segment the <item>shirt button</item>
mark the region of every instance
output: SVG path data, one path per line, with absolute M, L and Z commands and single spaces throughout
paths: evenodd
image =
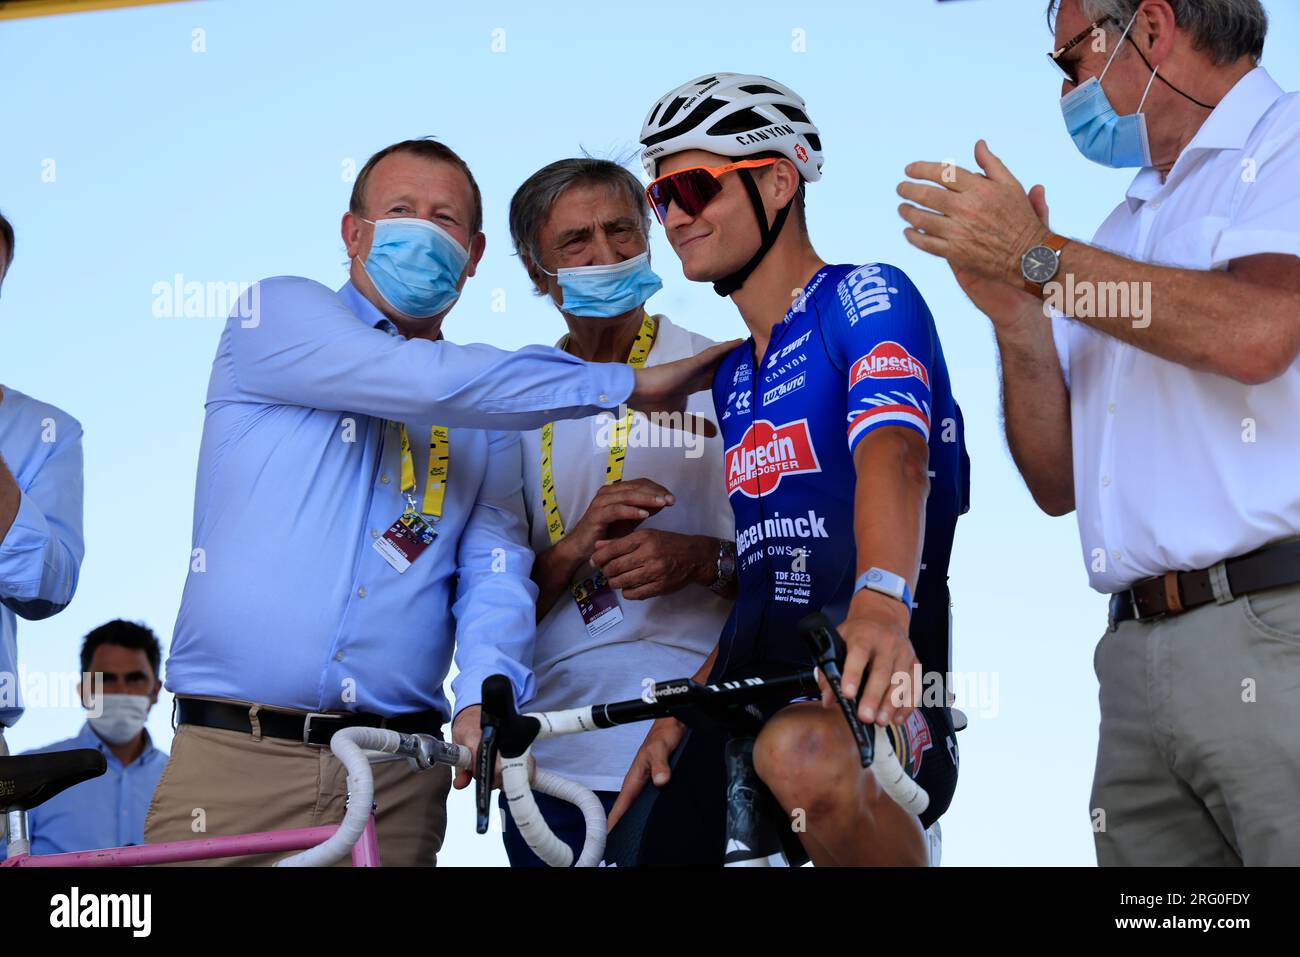
M 390 484 L 391 478 L 390 474 L 385 473 L 385 474 L 381 476 L 381 482 L 386 485 Z
M 1114 561 L 1119 562 L 1122 558 L 1122 553 L 1118 550 L 1112 550 L 1112 557 Z
M 1111 480 L 1109 476 L 1103 476 L 1101 481 L 1103 486 L 1106 487 L 1110 486 Z
M 342 661 L 345 655 L 341 651 L 336 653 L 335 658 L 336 661 Z
M 380 535 L 379 531 L 375 529 L 371 529 L 370 532 L 372 539 L 377 539 Z
M 1112 402 L 1108 407 L 1108 412 L 1113 413 L 1116 411 L 1116 405 Z
M 365 598 L 367 593 L 365 586 L 360 586 L 357 591 L 358 596 L 361 598 Z
M 609 398 L 607 394 L 601 393 L 598 397 L 598 402 L 603 405 L 609 403 Z

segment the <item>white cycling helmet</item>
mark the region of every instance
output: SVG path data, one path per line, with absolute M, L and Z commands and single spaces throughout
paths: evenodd
M 805 112 L 805 101 L 785 85 L 757 74 L 717 73 L 700 77 L 674 89 L 656 102 L 643 124 L 640 139 L 644 148 L 640 158 L 650 179 L 656 176 L 658 160 L 666 155 L 696 148 L 731 157 L 742 157 L 764 152 L 778 152 L 793 162 L 805 182 L 819 180 L 823 157 L 819 132 Z

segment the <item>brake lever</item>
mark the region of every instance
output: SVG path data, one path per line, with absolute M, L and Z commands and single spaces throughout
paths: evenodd
M 498 726 L 496 717 L 485 708 L 481 712 L 481 735 L 476 755 L 475 772 L 476 833 L 483 834 L 488 832 L 493 776 L 498 756 Z
M 841 689 L 842 675 L 837 656 L 836 639 L 843 640 L 830 620 L 823 613 L 815 613 L 804 617 L 799 623 L 799 631 L 812 652 L 817 665 L 825 677 L 844 716 L 857 746 L 862 768 L 869 768 L 874 760 L 874 738 L 858 718 L 854 704 L 845 697 Z

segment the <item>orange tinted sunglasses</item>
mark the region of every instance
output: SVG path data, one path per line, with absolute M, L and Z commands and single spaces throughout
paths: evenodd
M 686 215 L 695 217 L 723 190 L 719 178 L 724 174 L 735 170 L 768 166 L 777 162 L 776 158 L 740 160 L 739 161 L 716 167 L 697 166 L 677 171 L 654 179 L 644 191 L 659 223 L 664 224 L 670 204 L 675 202 Z

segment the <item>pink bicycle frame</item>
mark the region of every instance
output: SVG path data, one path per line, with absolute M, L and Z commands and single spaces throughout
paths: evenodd
M 217 837 L 47 855 L 22 854 L 0 862 L 0 867 L 120 867 L 192 862 L 220 858 L 305 850 L 321 844 L 338 830 L 339 825 L 325 825 L 317 827 L 290 829 Z M 380 867 L 374 817 L 372 813 L 362 836 L 352 849 L 351 862 L 354 867 Z

